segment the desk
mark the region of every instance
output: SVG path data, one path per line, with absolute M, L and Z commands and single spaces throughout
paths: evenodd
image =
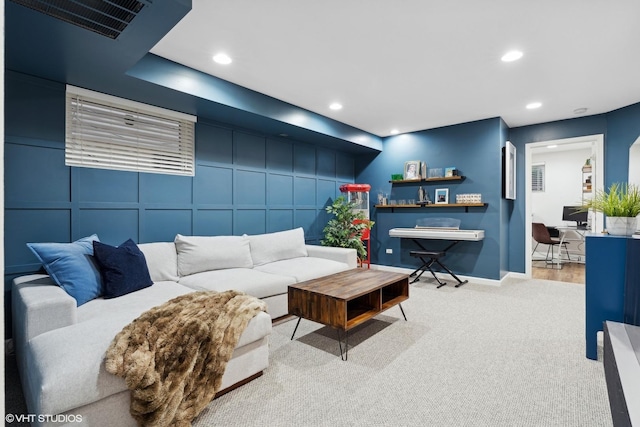
M 561 260 L 561 253 L 564 242 L 578 242 L 577 248 L 583 254 L 579 256 L 583 259 L 574 261 L 583 263 L 586 256 L 585 245 L 585 237 L 590 230 L 587 228 L 581 228 L 574 226 L 556 226 L 552 228 L 558 229 L 560 236 L 560 242 L 558 252 L 559 263 Z M 570 259 L 570 255 L 567 250 L 567 259 L 571 262 L 575 262 Z
M 484 230 L 470 230 L 427 228 L 415 227 L 417 228 L 395 228 L 389 230 L 389 237 L 411 238 L 422 251 L 413 251 L 417 254 L 411 256 L 418 256 L 424 263 L 409 276 L 415 276 L 420 270 L 420 273 L 412 283 L 419 280 L 420 277 L 425 270 L 429 270 L 441 287 L 446 283 L 440 281 L 436 276 L 431 267 L 434 262 L 438 264 L 458 282 L 456 288 L 468 282 L 461 280 L 445 265 L 439 261 L 439 258 L 444 257 L 447 251 L 457 244 L 462 241 L 480 241 L 484 239 Z M 432 251 L 425 248 L 420 241 L 421 239 L 432 240 L 447 240 L 452 242 L 446 248 L 440 251 Z M 428 262 L 422 256 L 431 258 Z

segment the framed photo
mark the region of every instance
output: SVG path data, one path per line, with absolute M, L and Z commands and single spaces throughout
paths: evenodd
M 514 200 L 516 199 L 516 147 L 509 141 L 507 141 L 504 149 L 503 186 L 504 184 L 503 191 L 504 198 Z
M 421 166 L 421 162 L 417 160 L 413 161 L 409 161 L 405 162 L 404 169 L 404 180 L 416 180 L 421 178 L 420 174 Z
M 448 204 L 449 202 L 449 189 L 447 188 L 443 188 L 439 189 L 435 189 L 435 204 Z

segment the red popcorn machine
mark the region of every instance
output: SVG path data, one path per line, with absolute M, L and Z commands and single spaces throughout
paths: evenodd
M 368 222 L 370 218 L 369 207 L 369 192 L 372 187 L 368 184 L 345 184 L 340 186 L 340 191 L 346 194 L 347 201 L 354 204 L 353 210 L 362 213 L 366 219 L 364 220 L 356 220 L 356 222 Z M 370 268 L 370 228 L 368 227 L 363 230 L 361 240 L 366 244 L 367 258 L 363 260 L 359 260 L 361 266 L 367 263 L 367 268 Z

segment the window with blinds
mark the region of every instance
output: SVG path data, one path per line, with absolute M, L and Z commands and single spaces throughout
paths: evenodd
M 194 132 L 196 117 L 71 86 L 67 86 L 66 97 L 66 124 L 65 165 L 73 166 L 190 176 L 194 176 Z
M 532 192 L 545 192 L 545 164 L 533 164 L 532 167 Z

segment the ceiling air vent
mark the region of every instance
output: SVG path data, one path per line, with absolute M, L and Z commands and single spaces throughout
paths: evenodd
M 13 2 L 30 8 L 113 39 L 118 37 L 143 8 L 146 3 L 136 0 L 12 0 Z

